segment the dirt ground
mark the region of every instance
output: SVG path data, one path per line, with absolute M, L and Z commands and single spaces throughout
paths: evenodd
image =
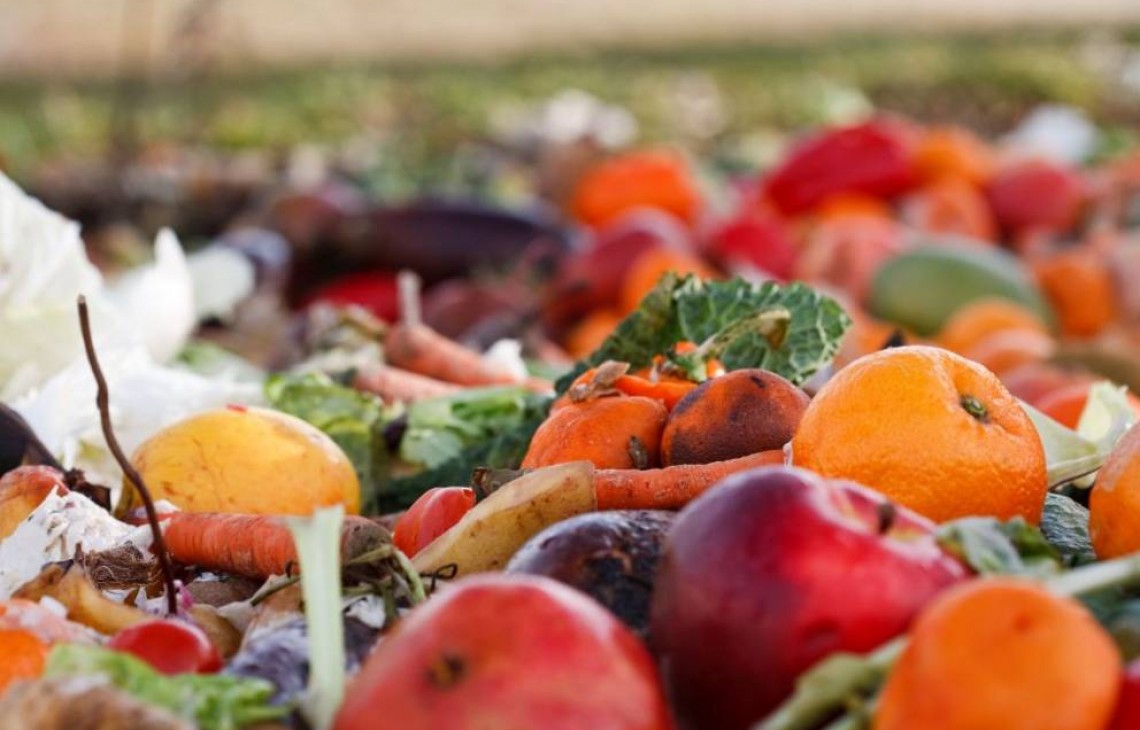
M 651 47 L 671 44 L 790 39 L 830 33 L 946 32 L 1088 25 L 1116 27 L 1140 25 L 1140 0 L 954 0 L 679 0 L 183 0 L 0 0 L 0 78 L 111 76 L 123 71 L 176 72 L 188 63 L 233 69 L 335 62 L 402 59 L 504 58 L 534 51 L 585 52 L 598 47 Z

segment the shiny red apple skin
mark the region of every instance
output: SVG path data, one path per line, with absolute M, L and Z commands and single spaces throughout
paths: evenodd
M 610 613 L 587 596 L 553 580 L 539 576 L 484 574 L 462 579 L 412 612 L 376 649 L 351 684 L 335 724 L 335 730 L 362 730 L 389 726 L 410 730 L 534 730 L 668 730 L 673 727 L 652 659 L 642 643 Z
M 797 676 L 821 659 L 836 651 L 866 652 L 904 631 L 918 611 L 936 594 L 969 575 L 963 565 L 940 549 L 933 536 L 934 524 L 904 508 L 896 508 L 875 492 L 848 482 L 827 482 L 808 471 L 787 467 L 767 467 L 728 478 L 686 507 L 670 530 L 655 589 L 651 613 L 650 642 L 659 657 L 664 680 L 682 727 L 706 730 L 738 730 L 751 727 L 791 694 Z
M 1133 661 L 1126 666 L 1117 706 L 1113 719 L 1106 730 L 1137 730 L 1140 726 L 1140 659 Z

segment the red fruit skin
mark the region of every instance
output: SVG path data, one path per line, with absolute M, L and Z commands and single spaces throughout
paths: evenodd
M 1011 235 L 1021 235 L 1033 231 L 1062 232 L 1071 229 L 1077 222 L 1086 197 L 1086 187 L 1084 181 L 1076 171 L 1045 160 L 1034 159 L 1019 162 L 998 171 L 990 181 L 986 189 L 986 196 L 1001 227 Z
M 124 629 L 111 638 L 107 645 L 111 649 L 131 654 L 145 661 L 158 671 L 168 675 L 188 673 L 211 673 L 219 671 L 223 665 L 223 660 L 217 649 L 204 632 L 196 626 L 179 620 L 163 619 L 146 622 Z
M 345 275 L 322 286 L 306 299 L 306 307 L 320 302 L 337 306 L 357 305 L 366 309 L 381 319 L 390 322 L 395 322 L 399 315 L 399 300 L 396 274 L 384 271 L 368 271 Z
M 826 482 L 808 471 L 787 467 L 765 467 L 728 478 L 683 509 L 669 533 L 651 608 L 650 642 L 659 656 L 663 677 L 682 727 L 704 730 L 742 730 L 761 720 L 792 693 L 797 676 L 823 658 L 836 651 L 868 652 L 905 630 L 918 612 L 934 595 L 969 575 L 963 565 L 940 549 L 933 536 L 934 524 L 902 507 L 893 509 L 894 518 L 885 535 L 879 532 L 880 514 L 891 512 L 883 496 L 849 482 Z
M 787 216 L 808 211 L 830 196 L 843 193 L 860 193 L 874 197 L 890 198 L 902 194 L 915 186 L 918 181 L 914 158 L 914 145 L 908 129 L 900 123 L 882 118 L 857 125 L 832 129 L 813 136 L 802 142 L 764 182 L 765 195 Z
M 426 490 L 397 521 L 393 530 L 393 544 L 409 557 L 413 556 L 457 523 L 475 505 L 476 497 L 473 489 L 464 487 L 442 487 Z
M 760 269 L 782 282 L 792 278 L 797 257 L 797 247 L 792 233 L 786 224 L 774 217 L 755 214 L 746 214 L 729 223 L 714 234 L 711 244 L 713 252 L 722 260 L 730 265 L 736 261 Z
M 1116 710 L 1111 722 L 1106 730 L 1137 730 L 1140 726 L 1140 660 L 1134 660 L 1125 667 L 1121 689 Z
M 650 210 L 640 210 L 625 215 L 592 238 L 583 251 L 565 260 L 554 287 L 547 314 L 555 325 L 578 319 L 594 309 L 617 306 L 622 284 L 628 271 L 636 260 L 647 251 L 661 247 L 684 250 L 690 247 L 690 236 L 681 221 L 665 212 Z
M 652 660 L 643 645 L 605 609 L 588 597 L 547 577 L 485 573 L 460 580 L 416 610 L 379 644 L 349 688 L 335 722 L 334 730 L 370 730 L 390 723 L 404 730 L 461 730 L 483 728 L 502 730 L 664 730 L 673 727 Z

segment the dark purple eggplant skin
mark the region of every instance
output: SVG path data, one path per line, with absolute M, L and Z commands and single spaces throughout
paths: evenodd
M 472 270 L 489 267 L 508 267 L 518 261 L 531 247 L 547 247 L 557 252 L 568 250 L 570 243 L 568 234 L 551 219 L 539 214 L 531 215 L 505 211 L 474 202 L 425 200 L 401 206 L 374 208 L 362 216 L 347 220 L 337 236 L 337 249 L 360 268 L 397 270 L 407 268 L 415 271 L 429 284 L 449 278 L 469 275 Z
M 554 524 L 529 540 L 515 555 L 507 566 L 507 572 L 547 576 L 577 589 L 598 601 L 642 638 L 648 633 L 649 612 L 654 582 L 666 535 L 676 513 L 650 510 L 622 510 L 583 514 Z

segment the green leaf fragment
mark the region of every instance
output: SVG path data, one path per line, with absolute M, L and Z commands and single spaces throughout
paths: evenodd
M 318 373 L 301 374 L 276 374 L 269 377 L 265 385 L 266 399 L 272 407 L 306 421 L 325 433 L 343 450 L 353 466 L 361 485 L 362 512 L 369 514 L 378 511 L 381 493 L 385 490 L 388 480 L 389 459 L 384 434 L 384 409 L 380 400 L 371 395 L 337 383 L 326 375 Z
M 771 281 L 756 285 L 739 278 L 727 281 L 704 281 L 692 275 L 681 278 L 667 274 L 600 347 L 557 384 L 558 392 L 564 392 L 579 374 L 608 360 L 627 362 L 635 369 L 650 365 L 654 356 L 669 352 L 678 341 L 691 341 L 709 349 L 705 354 L 719 358 L 727 369 L 760 368 L 772 371 L 799 385 L 832 361 L 852 320 L 836 301 L 799 282 L 783 285 Z
M 978 573 L 984 575 L 1017 575 L 1033 577 L 1046 577 L 1057 574 L 1061 569 L 1061 556 L 1037 529 L 1019 517 L 1005 522 L 990 517 L 968 517 L 945 523 L 938 528 L 937 539 L 944 550 L 956 556 Z
M 1089 513 L 1087 509 L 1070 498 L 1059 494 L 1050 493 L 1047 497 L 1040 526 L 1041 533 L 1058 554 L 1065 567 L 1074 567 L 1097 561 L 1088 530 Z
M 248 725 L 282 719 L 289 713 L 290 707 L 269 705 L 276 690 L 271 683 L 263 679 L 217 674 L 195 674 L 165 675 L 158 672 L 145 662 L 131 655 L 95 646 L 62 643 L 55 646 L 49 656 L 44 677 L 87 676 L 102 676 L 113 685 L 143 702 L 162 707 L 192 722 L 203 730 L 235 730 Z

